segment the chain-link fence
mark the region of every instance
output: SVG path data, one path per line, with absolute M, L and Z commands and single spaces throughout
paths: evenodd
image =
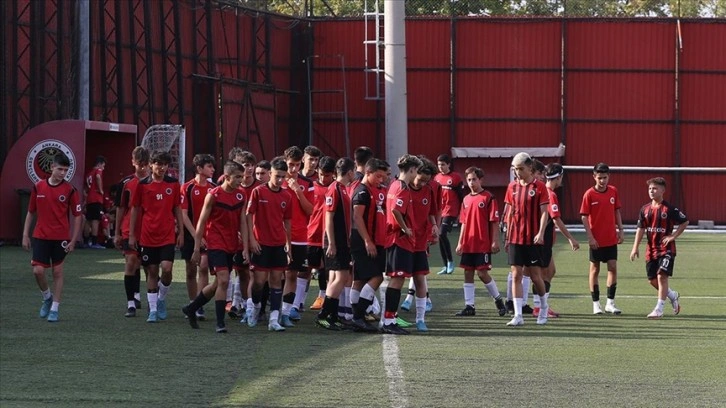
M 533 17 L 601 17 L 622 18 L 645 17 L 726 18 L 726 0 L 390 0 L 394 1 L 405 1 L 407 17 L 449 16 Z M 360 17 L 366 11 L 374 11 L 378 2 L 379 11 L 383 11 L 383 0 L 224 0 L 228 2 L 235 2 L 244 7 L 300 17 Z

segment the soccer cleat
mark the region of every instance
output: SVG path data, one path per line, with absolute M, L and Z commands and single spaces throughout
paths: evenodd
M 303 303 L 301 302 L 296 309 L 301 313 L 305 311 L 305 308 Z
M 311 310 L 321 310 L 324 302 L 324 298 L 319 296 L 318 296 L 310 307 Z
M 237 319 L 239 316 L 239 310 L 236 306 L 231 306 L 227 311 L 226 309 L 228 316 L 232 319 Z
M 165 298 L 164 300 L 162 300 L 161 299 L 157 301 L 157 316 L 159 320 L 166 320 L 167 316 L 167 311 Z
M 397 325 L 402 328 L 407 328 L 413 326 L 413 324 L 397 316 L 396 317 L 396 325 Z
M 416 321 L 416 327 L 417 331 L 422 332 L 428 332 L 429 330 L 427 326 L 423 320 L 418 320 L 420 321 Z
M 197 317 L 196 313 L 190 313 L 188 304 L 187 306 L 182 307 L 182 311 L 184 315 L 188 318 L 188 321 L 190 325 L 193 329 L 198 329 L 199 327 L 198 323 L 197 322 Z
M 455 316 L 460 317 L 471 316 L 475 316 L 476 312 L 474 307 L 470 305 L 466 305 L 465 308 L 455 314 Z
M 617 308 L 614 303 L 610 303 L 606 304 L 605 311 L 605 312 L 610 313 L 617 315 L 619 315 L 622 313 L 620 309 Z
M 508 314 L 513 314 L 514 312 L 514 305 L 513 300 L 507 300 L 505 303 L 506 309 Z
M 663 315 L 663 311 L 656 308 L 649 314 L 647 316 L 648 319 L 658 319 L 662 317 Z
M 45 300 L 43 300 L 40 310 L 39 315 L 40 318 L 47 318 L 52 304 L 53 299 L 52 296 L 51 297 Z
M 533 309 L 527 304 L 525 304 L 522 308 L 522 313 L 523 315 L 527 314 L 531 314 L 533 311 Z
M 342 330 L 342 326 L 338 321 L 334 321 L 328 318 L 322 318 L 318 317 L 315 321 L 316 324 L 321 327 L 328 330 L 335 331 L 340 331 Z
M 603 314 L 603 311 L 599 302 L 593 302 L 593 314 L 595 315 L 599 315 Z
M 536 324 L 540 325 L 544 325 L 547 324 L 548 318 L 548 309 L 542 309 L 540 308 L 537 318 Z
M 540 307 L 535 307 L 532 312 L 533 317 L 538 317 L 540 312 Z
M 136 310 L 138 310 L 134 307 L 128 307 L 127 311 L 124 315 L 124 317 L 130 318 L 131 317 L 135 317 L 136 315 Z
M 59 315 L 58 311 L 53 311 L 51 310 L 48 314 L 47 321 L 50 322 L 58 322 L 59 318 Z
M 280 325 L 286 328 L 289 327 L 294 327 L 295 325 L 292 320 L 290 316 L 284 315 L 282 315 L 280 319 Z
M 522 316 L 516 316 L 510 320 L 506 325 L 509 326 L 523 326 L 524 324 L 524 320 Z
M 406 299 L 405 299 L 403 303 L 401 304 L 400 309 L 404 310 L 405 311 L 410 311 L 411 305 L 412 302 L 410 300 Z
M 393 323 L 395 324 L 384 324 L 381 329 L 381 330 L 384 334 L 403 335 L 408 335 L 409 333 L 408 331 L 401 327 L 397 324 Z
M 378 321 L 379 318 L 372 312 L 368 313 L 367 313 L 364 318 L 366 322 L 373 322 Z
M 498 313 L 500 317 L 506 315 L 507 311 L 506 305 L 505 305 L 504 301 L 500 298 L 496 299 L 495 300 L 495 305 L 498 311 Z
M 255 312 L 255 308 L 248 308 L 246 311 L 246 318 L 248 327 L 252 328 L 256 326 L 257 325 L 258 317 Z
M 232 309 L 234 307 L 232 302 L 231 301 L 227 301 L 225 305 L 225 310 L 226 312 L 230 312 Z
M 226 325 L 222 324 L 223 325 L 217 325 L 215 330 L 217 334 L 218 333 L 227 333 L 227 329 Z
M 556 312 L 550 307 L 549 309 L 548 307 L 547 317 L 550 318 L 559 318 L 560 316 L 560 314 Z
M 353 327 L 355 331 L 361 332 L 372 333 L 378 332 L 378 328 L 374 326 L 369 323 L 364 319 L 353 319 L 351 322 L 351 326 Z
M 137 309 L 141 309 L 142 305 L 141 301 L 138 299 L 134 299 L 135 308 Z
M 247 324 L 247 318 L 246 314 L 244 315 L 243 316 L 239 322 L 241 324 Z
M 206 319 L 205 312 L 202 306 L 195 312 L 196 316 L 199 321 L 205 321 Z
M 290 314 L 289 316 L 290 320 L 295 321 L 300 321 L 302 316 L 301 315 L 297 308 L 294 307 L 290 309 Z
M 680 294 L 677 292 L 675 292 L 675 297 L 672 301 L 671 299 L 671 304 L 673 308 L 673 311 L 674 315 L 678 315 L 679 314 L 681 309 L 679 301 Z
M 432 308 L 433 306 L 431 301 L 430 298 L 427 298 L 426 301 L 425 312 L 428 313 L 432 311 Z
M 95 249 L 106 249 L 106 247 L 100 244 L 91 244 L 93 245 L 89 245 L 88 248 Z
M 285 331 L 285 328 L 282 326 L 276 321 L 270 321 L 268 325 L 268 331 L 272 331 L 279 332 Z
M 447 270 L 449 269 L 445 266 L 438 272 L 437 271 L 437 275 L 444 275 L 448 274 Z
M 158 321 L 157 311 L 150 311 L 148 317 L 146 321 L 148 323 L 157 323 Z
M 446 274 L 453 274 L 453 273 L 455 270 L 455 266 L 453 261 L 448 261 L 450 262 L 447 262 L 446 270 Z

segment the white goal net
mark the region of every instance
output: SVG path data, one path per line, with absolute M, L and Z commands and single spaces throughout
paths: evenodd
M 153 125 L 147 129 L 143 138 L 141 145 L 151 153 L 155 151 L 162 151 L 169 152 L 172 157 L 172 161 L 168 169 L 167 174 L 172 177 L 177 178 L 182 184 L 185 179 L 185 129 L 183 125 L 158 124 L 160 125 Z

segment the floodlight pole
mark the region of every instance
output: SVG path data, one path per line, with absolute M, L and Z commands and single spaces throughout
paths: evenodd
M 384 40 L 385 52 L 384 56 L 385 86 L 385 148 L 387 161 L 394 167 L 398 158 L 408 152 L 407 117 L 406 64 L 405 57 L 406 53 L 405 40 L 405 1 L 398 1 L 384 0 Z

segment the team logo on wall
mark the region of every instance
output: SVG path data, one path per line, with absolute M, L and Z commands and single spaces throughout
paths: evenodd
M 65 177 L 65 181 L 70 181 L 75 173 L 76 160 L 73 152 L 67 144 L 58 140 L 52 139 L 46 139 L 38 143 L 30 150 L 26 159 L 26 169 L 28 176 L 34 184 L 41 180 L 46 179 L 51 176 L 51 165 L 56 154 L 63 153 L 69 158 L 70 162 L 69 169 Z

